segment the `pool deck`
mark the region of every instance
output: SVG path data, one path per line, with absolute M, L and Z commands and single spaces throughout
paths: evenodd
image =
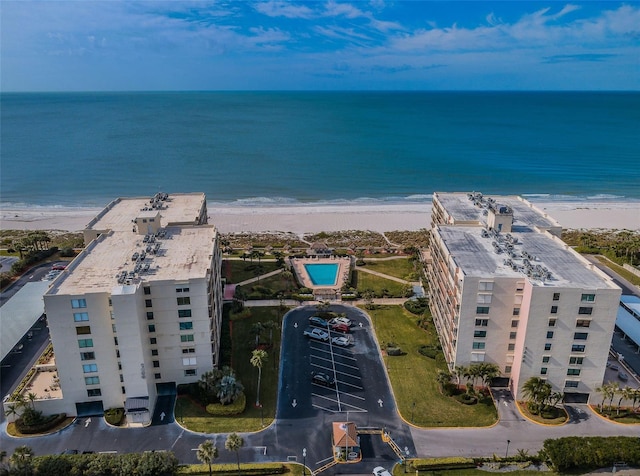
M 349 258 L 344 258 L 332 257 L 330 258 L 295 258 L 291 259 L 292 270 L 297 276 L 301 284 L 305 287 L 315 291 L 322 290 L 332 290 L 339 291 L 342 287 L 348 278 L 350 269 L 351 261 Z M 314 285 L 305 267 L 306 264 L 337 264 L 338 266 L 336 281 L 333 285 Z

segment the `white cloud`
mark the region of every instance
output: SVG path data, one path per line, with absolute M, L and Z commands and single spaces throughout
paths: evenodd
M 292 19 L 298 18 L 305 19 L 310 19 L 316 16 L 313 10 L 303 5 L 295 5 L 290 3 L 278 1 L 271 1 L 267 2 L 257 2 L 253 7 L 259 12 L 270 17 L 284 17 Z

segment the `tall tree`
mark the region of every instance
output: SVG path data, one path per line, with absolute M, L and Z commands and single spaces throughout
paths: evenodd
M 252 356 L 250 362 L 254 367 L 258 368 L 258 381 L 257 388 L 256 407 L 260 407 L 260 394 L 261 376 L 262 368 L 264 364 L 268 359 L 268 355 L 266 351 L 261 349 L 257 349 L 252 352 Z
M 10 464 L 12 469 L 15 468 L 17 472 L 15 474 L 19 474 L 28 475 L 32 473 L 32 458 L 34 454 L 32 449 L 25 445 L 16 448 L 14 452 L 10 458 Z
M 529 401 L 530 410 L 534 413 L 538 413 L 541 409 L 543 403 L 551 392 L 551 385 L 543 379 L 539 377 L 530 377 L 524 384 L 522 388 L 523 390 L 523 394 Z
M 244 446 L 244 442 L 243 438 L 236 433 L 232 433 L 228 435 L 228 436 L 225 442 L 225 450 L 232 451 L 236 452 L 237 460 L 238 474 L 240 474 L 240 467 L 239 450 Z
M 206 440 L 197 447 L 196 457 L 201 463 L 208 464 L 209 470 L 209 476 L 213 475 L 212 474 L 212 464 L 218 456 L 218 449 L 214 444 L 212 440 Z

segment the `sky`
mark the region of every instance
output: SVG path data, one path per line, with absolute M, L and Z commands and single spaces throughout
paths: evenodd
M 636 1 L 420 1 L 415 0 L 289 1 L 122 1 L 118 0 L 0 1 L 0 89 L 4 91 L 273 90 L 640 90 L 640 2 Z

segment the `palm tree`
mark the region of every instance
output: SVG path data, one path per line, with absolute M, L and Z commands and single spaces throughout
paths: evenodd
M 35 399 L 36 401 L 38 397 L 37 394 L 33 393 L 34 392 L 29 392 L 27 395 L 26 399 L 28 400 L 31 405 L 31 407 L 34 411 L 35 409 Z
M 252 325 L 249 332 L 253 335 L 255 336 L 255 347 L 257 348 L 259 344 L 261 335 L 264 330 L 264 326 L 262 322 L 257 322 L 253 324 Z
M 529 403 L 533 413 L 539 412 L 543 403 L 551 393 L 551 385 L 543 379 L 539 377 L 530 377 L 524 384 L 522 388 L 524 396 L 529 399 Z
M 31 473 L 32 464 L 31 460 L 34 454 L 32 449 L 24 444 L 23 446 L 17 447 L 14 452 L 10 458 L 10 463 L 12 467 L 15 467 L 18 472 L 22 472 L 26 475 Z
M 619 414 L 619 410 L 621 405 L 622 400 L 633 400 L 634 398 L 634 394 L 636 393 L 636 389 L 635 389 L 628 386 L 620 390 L 620 398 L 618 402 L 618 405 L 617 414 Z
M 241 395 L 244 388 L 242 384 L 236 379 L 235 375 L 224 375 L 216 385 L 217 393 L 218 398 L 223 405 L 233 402 Z
M 454 374 L 456 378 L 457 385 L 460 386 L 461 382 L 461 377 L 463 377 L 466 373 L 466 367 L 462 366 L 456 366 L 454 370 Z
M 19 406 L 16 404 L 9 404 L 4 412 L 5 416 L 9 417 L 14 416 L 12 417 L 17 417 L 19 414 L 18 410 Z
M 260 407 L 260 402 L 259 398 L 260 394 L 261 374 L 263 365 L 268 359 L 268 355 L 266 351 L 261 349 L 257 349 L 253 351 L 250 361 L 253 366 L 258 368 L 258 381 L 257 390 L 256 407 Z
M 452 375 L 452 374 L 447 371 L 442 370 L 438 370 L 437 375 L 437 381 L 440 386 L 441 390 L 444 390 L 445 385 L 450 382 Z
M 231 433 L 233 434 L 229 434 L 225 442 L 225 449 L 229 451 L 235 451 L 237 456 L 238 475 L 240 473 L 240 467 L 239 450 L 244 446 L 244 442 L 243 438 L 236 433 Z
M 483 363 L 478 366 L 479 377 L 480 376 L 486 388 L 488 386 L 492 379 L 500 375 L 500 371 L 499 367 L 495 364 L 491 363 Z
M 263 322 L 263 327 L 265 330 L 269 330 L 269 345 L 273 345 L 273 333 L 274 329 L 278 329 L 279 325 L 276 321 L 269 320 L 264 323 Z
M 213 475 L 212 474 L 212 464 L 214 460 L 218 457 L 218 449 L 214 444 L 212 440 L 206 440 L 197 447 L 196 457 L 199 461 L 209 466 L 209 476 Z

